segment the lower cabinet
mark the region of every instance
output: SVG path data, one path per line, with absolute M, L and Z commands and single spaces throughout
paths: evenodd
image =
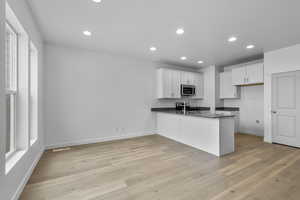
M 178 141 L 178 140 L 182 139 L 181 126 L 181 119 L 180 117 L 176 115 L 172 115 L 162 114 L 158 113 L 160 114 L 157 114 L 157 128 L 160 134 L 168 138 L 170 138 Z

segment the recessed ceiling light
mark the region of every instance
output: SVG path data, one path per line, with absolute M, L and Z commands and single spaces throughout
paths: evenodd
M 228 38 L 228 42 L 233 42 L 237 41 L 237 37 L 233 37 L 235 36 Z
M 93 34 L 91 32 L 86 30 L 87 31 L 83 31 L 83 34 L 86 36 L 91 36 Z
M 247 45 L 246 48 L 248 49 L 252 49 L 256 46 L 252 45 Z
M 157 48 L 153 46 L 149 48 L 151 52 L 152 51 L 153 52 L 157 50 Z
M 203 64 L 205 62 L 201 61 L 196 62 L 199 64 Z
M 183 56 L 179 59 L 184 60 L 188 59 L 186 58 L 188 57 Z
M 177 36 L 178 35 L 180 35 L 184 34 L 184 29 L 182 28 L 178 28 L 176 31 Z
M 96 3 L 101 3 L 102 0 L 92 0 Z

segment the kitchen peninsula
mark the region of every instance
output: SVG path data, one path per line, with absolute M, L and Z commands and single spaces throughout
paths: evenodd
M 152 112 L 156 112 L 156 120 L 157 130 L 158 134 L 181 143 L 191 146 L 198 149 L 212 154 L 218 156 L 222 156 L 234 152 L 234 115 L 224 114 L 219 114 L 214 112 L 199 110 L 186 111 L 178 110 L 171 108 L 152 108 Z

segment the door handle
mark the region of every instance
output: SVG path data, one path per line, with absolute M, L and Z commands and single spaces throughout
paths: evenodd
M 272 114 L 277 114 L 277 111 L 271 111 Z

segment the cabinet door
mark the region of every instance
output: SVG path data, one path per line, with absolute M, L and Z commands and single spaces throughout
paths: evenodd
M 188 78 L 187 82 L 188 84 L 189 85 L 196 85 L 197 81 L 196 83 L 196 79 L 199 77 L 197 77 L 197 73 L 192 72 L 188 72 L 188 76 L 187 74 Z
M 181 76 L 180 79 L 181 84 L 188 84 L 188 73 L 183 71 L 181 71 L 180 76 Z
M 246 84 L 256 84 L 263 83 L 264 81 L 264 74 L 263 63 L 259 63 L 255 64 L 246 66 L 247 74 Z
M 220 97 L 221 99 L 234 98 L 238 98 L 238 90 L 237 86 L 232 85 L 232 75 L 231 71 L 227 72 L 220 73 Z
M 194 74 L 196 73 L 191 72 L 187 72 L 181 71 L 181 84 L 192 85 L 194 84 L 195 75 Z
M 179 98 L 181 97 L 180 88 L 181 72 L 176 70 L 171 70 L 170 73 L 170 77 L 171 93 L 171 98 Z
M 244 85 L 246 81 L 246 77 L 247 73 L 246 71 L 246 67 L 240 67 L 242 68 L 237 68 L 232 70 L 232 85 Z
M 169 69 L 158 69 L 157 72 L 157 98 L 161 99 L 166 98 L 164 99 L 180 98 L 180 71 L 173 70 Z
M 157 72 L 157 98 L 161 99 L 162 98 L 172 98 L 172 79 L 171 75 L 170 70 L 166 69 L 158 69 Z
M 197 99 L 203 99 L 204 95 L 204 77 L 202 73 L 194 73 L 194 80 L 193 85 L 197 86 L 196 87 L 196 95 L 192 98 Z

